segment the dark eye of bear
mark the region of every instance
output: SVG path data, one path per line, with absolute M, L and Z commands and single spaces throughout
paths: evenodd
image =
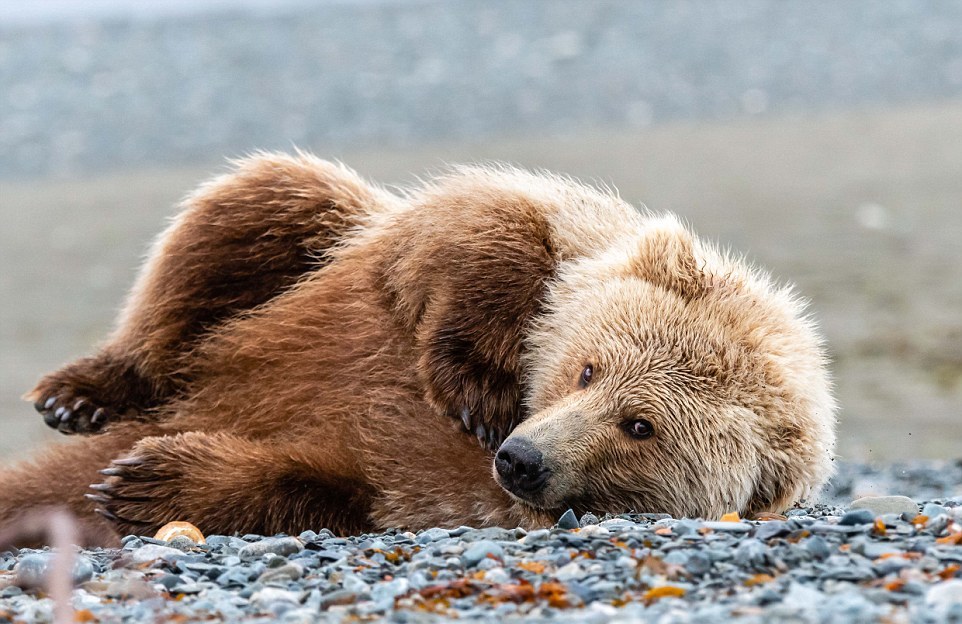
M 654 435 L 654 430 L 652 425 L 649 421 L 642 419 L 627 422 L 626 429 L 631 436 L 637 439 L 648 439 Z
M 593 372 L 593 367 L 591 364 L 587 364 L 583 370 L 580 377 L 579 384 L 581 388 L 585 388 L 590 382 L 592 378 Z

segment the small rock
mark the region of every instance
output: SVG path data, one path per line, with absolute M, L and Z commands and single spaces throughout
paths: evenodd
M 369 592 L 358 593 L 344 589 L 339 589 L 325 594 L 321 597 L 320 604 L 320 609 L 327 609 L 333 606 L 340 605 L 350 605 L 369 598 Z
M 695 576 L 700 576 L 708 573 L 711 569 L 711 560 L 708 556 L 701 552 L 695 552 L 693 553 L 683 565 L 689 573 Z
M 589 538 L 596 537 L 608 537 L 611 533 L 607 528 L 596 524 L 589 524 L 582 527 L 579 534 L 580 536 Z
M 926 503 L 923 508 L 922 515 L 927 516 L 930 520 L 942 515 L 948 515 L 948 510 L 941 505 L 933 503 Z
M 873 523 L 875 519 L 876 515 L 873 511 L 866 508 L 862 508 L 846 512 L 841 518 L 838 525 L 847 526 L 853 526 Z
M 483 540 L 474 543 L 466 550 L 462 556 L 462 561 L 466 567 L 473 567 L 486 558 L 492 557 L 499 560 L 503 560 L 504 552 L 501 546 L 493 542 L 487 540 Z
M 203 585 L 198 583 L 183 583 L 174 587 L 170 592 L 175 595 L 180 594 L 188 595 L 198 594 L 206 588 Z
M 484 579 L 486 582 L 499 584 L 508 583 L 510 580 L 510 576 L 502 567 L 497 567 L 489 570 L 484 573 Z
M 712 530 L 721 532 L 738 533 L 748 532 L 752 530 L 752 526 L 748 524 L 740 522 L 722 521 L 705 521 L 703 526 Z
M 956 579 L 952 579 L 932 585 L 927 591 L 925 601 L 931 607 L 939 609 L 946 609 L 953 605 L 962 605 L 962 580 Z
M 787 522 L 774 520 L 764 522 L 757 525 L 755 529 L 755 537 L 760 540 L 765 541 L 779 536 L 788 534 L 790 530 Z
M 815 558 L 821 560 L 827 558 L 832 553 L 826 541 L 822 538 L 818 536 L 814 536 L 804 540 L 803 547 Z
M 754 569 L 759 568 L 765 564 L 768 548 L 764 543 L 757 539 L 750 538 L 745 540 L 735 549 L 734 560 L 739 565 Z
M 51 567 L 55 565 L 54 558 L 60 556 L 60 553 L 43 552 L 24 555 L 14 569 L 16 576 L 16 584 L 22 588 L 40 588 L 46 585 Z M 93 575 L 94 570 L 92 562 L 85 557 L 73 554 L 73 563 L 71 575 L 74 585 L 88 581 Z
M 532 545 L 546 540 L 550 535 L 550 531 L 547 529 L 538 529 L 528 533 L 520 542 L 525 545 Z
M 390 609 L 393 606 L 395 597 L 405 594 L 409 588 L 409 583 L 407 579 L 403 578 L 398 578 L 391 581 L 379 583 L 372 590 L 370 596 L 377 609 L 382 611 Z
M 558 528 L 565 529 L 574 529 L 579 528 L 580 524 L 572 509 L 568 509 L 559 519 L 556 525 Z
M 112 582 L 108 584 L 103 593 L 104 596 L 115 600 L 124 600 L 128 599 L 139 600 L 144 600 L 156 596 L 156 593 L 149 583 L 139 578 L 124 578 Z M 165 575 L 164 579 L 172 577 L 170 590 L 182 584 L 182 579 L 174 575 Z
M 274 538 L 266 538 L 256 542 L 250 543 L 244 546 L 239 550 L 238 555 L 242 558 L 257 558 L 269 553 L 284 557 L 303 551 L 304 547 L 303 543 L 298 539 L 294 537 L 278 537 Z
M 355 574 L 347 574 L 342 583 L 343 589 L 359 594 L 366 593 L 371 589 L 365 581 Z
M 186 552 L 196 548 L 197 544 L 186 535 L 178 535 L 169 540 L 168 545 L 173 548 Z
M 577 562 L 572 562 L 557 570 L 555 577 L 560 581 L 566 582 L 575 580 L 579 580 L 585 577 L 586 573 Z
M 447 530 L 440 528 L 430 528 L 420 533 L 416 538 L 416 542 L 420 544 L 424 544 L 448 538 L 450 534 Z
M 296 563 L 290 562 L 278 567 L 268 569 L 258 577 L 257 581 L 265 584 L 281 582 L 294 581 L 300 579 L 304 573 L 304 568 Z
M 873 518 L 887 513 L 904 514 L 911 519 L 918 515 L 918 506 L 914 500 L 904 496 L 874 496 L 860 498 L 852 502 L 849 506 L 849 510 L 867 510 L 873 514 Z
M 589 513 L 584 513 L 579 523 L 582 528 L 591 525 L 595 525 L 599 524 L 600 520 L 595 514 Z
M 672 528 L 672 532 L 676 535 L 681 536 L 692 534 L 697 534 L 697 531 L 703 526 L 702 523 L 696 520 L 688 519 L 682 519 Z
M 172 561 L 178 558 L 184 557 L 185 553 L 177 549 L 165 545 L 147 544 L 131 552 L 131 562 L 138 565 L 145 564 L 157 561 Z
M 271 587 L 266 587 L 256 592 L 250 597 L 250 602 L 260 607 L 264 607 L 273 603 L 283 602 L 293 604 L 300 604 L 301 593 L 294 591 Z

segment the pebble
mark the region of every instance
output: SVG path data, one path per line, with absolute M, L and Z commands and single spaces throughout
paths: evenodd
M 300 592 L 293 591 L 270 587 L 266 587 L 254 593 L 250 599 L 251 603 L 262 607 L 274 603 L 281 602 L 297 604 L 300 602 L 301 596 Z
M 475 543 L 468 547 L 462 556 L 462 561 L 466 567 L 473 567 L 486 558 L 494 558 L 500 560 L 504 558 L 504 552 L 501 546 L 491 541 L 484 540 Z
M 942 515 L 948 515 L 949 513 L 947 509 L 941 505 L 934 503 L 926 503 L 923 507 L 921 514 L 931 519 L 934 519 Z
M 296 563 L 287 563 L 277 567 L 268 569 L 258 577 L 257 581 L 266 584 L 273 582 L 279 582 L 294 581 L 300 579 L 304 573 L 304 568 L 300 565 Z
M 918 515 L 918 504 L 913 500 L 905 496 L 874 496 L 872 497 L 865 497 L 857 499 L 849 505 L 849 509 L 854 510 L 867 510 L 875 516 L 880 516 L 891 513 L 900 515 L 905 513 L 908 520 Z
M 424 531 L 417 536 L 416 541 L 420 544 L 424 544 L 448 538 L 450 534 L 447 530 L 440 528 L 432 528 Z
M 865 508 L 860 508 L 855 510 L 847 512 L 843 515 L 839 521 L 839 525 L 844 526 L 853 526 L 857 525 L 870 524 L 874 522 L 876 515 L 873 511 Z
M 16 577 L 16 584 L 22 588 L 42 588 L 46 586 L 51 567 L 59 553 L 43 552 L 24 555 L 14 569 Z M 93 563 L 87 557 L 74 555 L 71 574 L 72 582 L 76 585 L 86 582 L 94 575 Z
M 242 558 L 252 558 L 261 557 L 269 553 L 280 556 L 286 556 L 298 553 L 304 550 L 304 545 L 299 539 L 292 537 L 270 537 L 251 543 L 246 544 L 239 550 L 238 555 Z
M 580 527 L 580 524 L 572 509 L 568 509 L 559 519 L 556 526 L 562 529 L 575 529 Z
M 166 561 L 171 561 L 186 556 L 183 552 L 174 548 L 153 544 L 146 544 L 143 546 L 131 551 L 131 561 L 136 564 L 146 564 L 157 560 Z

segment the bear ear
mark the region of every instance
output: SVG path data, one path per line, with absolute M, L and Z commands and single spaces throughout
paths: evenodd
M 696 256 L 694 236 L 674 217 L 668 216 L 651 220 L 646 226 L 629 267 L 629 272 L 634 276 L 670 291 L 687 300 L 698 298 L 704 294 L 709 287 L 710 279 L 701 268 Z
M 418 373 L 428 400 L 435 409 L 457 420 L 485 446 L 494 451 L 523 418 L 521 353 L 526 325 L 540 310 L 547 280 L 553 275 L 556 265 L 550 230 L 538 205 L 520 198 L 496 196 L 481 204 L 476 197 L 463 197 L 435 199 L 430 206 L 409 212 L 395 227 L 396 240 L 403 241 L 390 253 L 385 266 L 385 286 L 398 321 L 412 331 L 418 355 Z

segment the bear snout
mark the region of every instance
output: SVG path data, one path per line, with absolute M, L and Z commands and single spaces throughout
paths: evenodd
M 525 438 L 508 438 L 500 448 L 495 459 L 495 467 L 503 487 L 512 493 L 523 498 L 533 495 L 542 490 L 551 474 L 551 470 L 544 465 L 543 456 L 531 441 Z

